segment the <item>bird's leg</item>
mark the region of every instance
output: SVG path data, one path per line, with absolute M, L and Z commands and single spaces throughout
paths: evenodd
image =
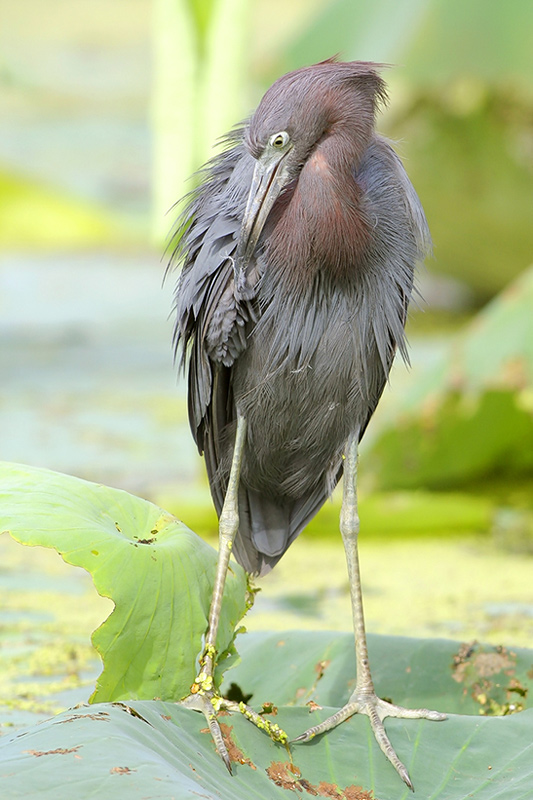
M 247 424 L 244 417 L 238 415 L 236 436 L 229 481 L 221 514 L 219 520 L 219 548 L 216 575 L 213 589 L 204 649 L 199 660 L 200 671 L 191 687 L 190 694 L 181 701 L 184 706 L 204 713 L 217 750 L 231 774 L 231 762 L 217 718 L 217 713 L 222 710 L 238 711 L 260 728 L 268 733 L 273 740 L 287 744 L 288 736 L 275 724 L 271 723 L 245 704 L 227 700 L 220 695 L 214 683 L 214 672 L 216 664 L 216 641 L 225 583 L 233 543 L 239 526 L 238 489 Z
M 294 741 L 307 741 L 322 733 L 333 728 L 358 712 L 367 715 L 376 740 L 381 749 L 409 788 L 414 789 L 407 770 L 399 759 L 386 733 L 383 722 L 386 717 L 411 718 L 422 718 L 432 720 L 442 720 L 446 718 L 444 714 L 426 709 L 407 709 L 387 702 L 377 697 L 373 683 L 369 663 L 364 621 L 357 542 L 359 527 L 356 484 L 357 478 L 357 450 L 358 436 L 354 435 L 349 441 L 344 463 L 343 497 L 340 520 L 340 525 L 347 561 L 355 638 L 356 664 L 356 686 L 346 705 L 333 715 L 321 723 L 308 729 Z
M 214 669 L 216 658 L 216 641 L 224 589 L 229 562 L 234 540 L 239 527 L 238 490 L 244 444 L 246 433 L 246 420 L 239 415 L 237 422 L 237 426 L 233 456 L 228 485 L 222 510 L 219 521 L 219 547 L 216 573 L 211 602 L 204 651 L 200 661 L 201 670 L 196 682 L 202 690 L 211 690 L 213 686 Z

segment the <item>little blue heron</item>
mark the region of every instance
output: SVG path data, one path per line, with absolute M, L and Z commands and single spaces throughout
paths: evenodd
M 239 705 L 221 698 L 213 682 L 217 628 L 230 552 L 248 573 L 264 575 L 275 565 L 344 476 L 340 527 L 347 559 L 355 635 L 356 686 L 345 707 L 295 740 L 306 741 L 360 712 L 368 716 L 377 742 L 409 788 L 411 779 L 387 737 L 383 723 L 385 716 L 442 720 L 445 715 L 425 709 L 408 710 L 376 697 L 369 665 L 364 624 L 357 546 L 359 526 L 356 487 L 358 445 L 386 385 L 396 349 L 408 360 L 404 330 L 415 264 L 424 257 L 430 242 L 423 209 L 397 155 L 387 141 L 375 132 L 375 114 L 387 95 L 377 64 L 361 62 L 342 63 L 332 59 L 285 74 L 269 88 L 249 121 L 226 136 L 226 148 L 203 168 L 199 186 L 189 197 L 173 259 L 183 264 L 176 291 L 175 343 L 183 365 L 188 362 L 188 413 L 193 436 L 205 460 L 213 499 L 219 518 L 219 557 L 200 672 L 184 705 L 204 711 L 220 756 L 231 767 L 215 713 L 222 707 L 234 710 Z M 285 733 L 243 705 L 239 709 L 279 741 L 288 741 Z

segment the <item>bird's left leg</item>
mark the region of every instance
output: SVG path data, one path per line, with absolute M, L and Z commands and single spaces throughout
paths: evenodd
M 357 509 L 357 453 L 358 437 L 356 433 L 348 443 L 344 464 L 343 495 L 340 523 L 347 561 L 355 638 L 356 662 L 356 686 L 346 705 L 328 719 L 306 731 L 294 741 L 307 741 L 324 732 L 330 730 L 356 713 L 367 715 L 376 740 L 382 750 L 409 788 L 414 789 L 407 770 L 399 759 L 386 733 L 383 721 L 386 717 L 411 718 L 423 718 L 431 720 L 442 720 L 446 718 L 444 714 L 426 709 L 408 709 L 389 703 L 376 696 L 369 664 L 365 630 L 357 543 L 359 528 L 359 521 Z
M 239 525 L 238 498 L 238 488 L 247 426 L 245 418 L 239 415 L 237 421 L 237 428 L 230 475 L 222 511 L 219 520 L 219 549 L 216 573 L 211 602 L 204 649 L 199 660 L 200 670 L 192 686 L 189 695 L 181 701 L 184 706 L 204 713 L 217 750 L 231 774 L 231 762 L 217 718 L 217 713 L 222 710 L 238 711 L 263 730 L 275 741 L 287 744 L 289 738 L 278 726 L 265 719 L 246 704 L 227 700 L 220 695 L 214 682 L 214 672 L 216 664 L 216 641 L 225 583 L 232 547 Z

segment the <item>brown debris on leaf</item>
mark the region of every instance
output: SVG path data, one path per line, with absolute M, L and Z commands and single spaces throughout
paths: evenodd
M 352 786 L 345 788 L 345 796 L 346 800 L 378 800 L 374 796 L 373 792 L 364 790 L 359 786 L 352 785 Z
M 278 713 L 278 708 L 271 702 L 264 702 L 262 705 L 262 709 L 259 713 L 262 715 L 271 715 L 276 716 Z
M 64 724 L 68 723 L 82 719 L 85 720 L 87 719 L 95 721 L 110 721 L 110 716 L 108 712 L 102 711 L 97 712 L 88 714 L 75 714 L 69 717 L 55 721 L 54 720 L 54 724 Z
M 278 786 L 285 789 L 302 791 L 302 786 L 300 781 L 301 773 L 298 767 L 290 762 L 277 762 L 273 761 L 270 766 L 266 770 L 268 777 Z
M 341 797 L 345 797 L 344 793 L 341 794 L 339 787 L 334 784 L 329 783 L 322 780 L 319 785 L 317 794 L 324 797 L 329 798 L 333 798 L 336 800 Z
M 233 726 L 230 726 L 224 723 L 220 723 L 220 728 L 227 750 L 231 762 L 239 763 L 241 764 L 250 766 L 253 770 L 257 770 L 255 764 L 247 757 L 244 754 L 234 741 L 231 735 L 233 730 Z
M 314 787 L 317 791 L 317 795 L 335 800 L 375 800 L 373 792 L 364 790 L 359 786 L 351 785 L 343 790 L 335 784 L 325 782 L 321 782 L 318 787 Z
M 317 662 L 314 667 L 316 677 L 313 683 L 310 687 L 301 687 L 296 690 L 295 699 L 298 701 L 305 697 L 310 697 L 315 691 L 319 682 L 323 677 L 327 669 L 331 663 L 331 659 L 325 659 Z
M 366 791 L 359 786 L 351 785 L 342 790 L 338 785 L 323 781 L 316 785 L 311 784 L 308 780 L 302 777 L 300 769 L 294 764 L 290 762 L 272 762 L 266 772 L 269 778 L 279 787 L 293 791 L 304 792 L 312 796 L 330 798 L 334 800 L 377 800 L 372 791 Z
M 453 658 L 452 669 L 452 677 L 456 682 L 464 684 L 464 694 L 470 693 L 473 699 L 480 704 L 480 715 L 506 715 L 523 710 L 524 704 L 520 701 L 527 696 L 528 691 L 515 676 L 516 666 L 516 654 L 502 646 L 484 646 L 474 641 L 469 643 L 463 643 Z
M 118 766 L 110 769 L 110 773 L 113 774 L 129 774 L 137 771 L 138 770 L 127 767 L 118 767 Z
M 58 748 L 53 750 L 45 751 L 40 751 L 31 749 L 29 750 L 24 750 L 23 752 L 34 756 L 39 757 L 58 754 L 65 755 L 65 754 L 76 753 L 80 749 L 81 745 L 79 745 L 72 748 Z
M 138 712 L 131 706 L 126 703 L 121 701 L 112 702 L 112 706 L 120 709 L 126 713 L 144 722 L 152 727 L 150 723 Z
M 317 674 L 317 680 L 320 680 L 323 676 L 327 668 L 330 664 L 332 660 L 321 660 L 316 664 L 314 669 Z

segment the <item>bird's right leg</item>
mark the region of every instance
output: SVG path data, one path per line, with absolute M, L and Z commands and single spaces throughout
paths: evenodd
M 231 773 L 231 762 L 217 718 L 217 713 L 222 710 L 240 712 L 273 739 L 286 745 L 288 741 L 287 734 L 276 725 L 266 720 L 246 704 L 227 700 L 220 695 L 214 683 L 214 672 L 216 664 L 216 641 L 227 571 L 234 540 L 239 527 L 238 490 L 247 425 L 245 418 L 239 415 L 237 421 L 236 437 L 229 480 L 222 511 L 219 520 L 219 547 L 217 567 L 210 608 L 208 625 L 203 652 L 199 659 L 200 669 L 189 695 L 181 701 L 182 705 L 204 713 L 218 753 Z

